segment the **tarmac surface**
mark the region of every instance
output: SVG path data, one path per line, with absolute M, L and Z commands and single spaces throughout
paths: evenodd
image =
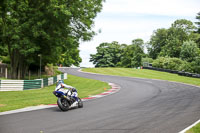
M 176 133 L 181 131 L 195 122 L 200 119 L 200 88 L 184 84 L 172 82 L 156 80 L 113 76 L 84 73 L 77 71 L 79 69 L 71 68 L 61 68 L 60 70 L 69 74 L 87 78 L 90 78 L 112 83 L 119 85 L 122 88 L 118 92 L 108 96 L 84 102 L 84 107 L 80 109 L 75 109 L 64 112 L 60 111 L 58 107 L 54 107 L 32 111 L 4 115 L 0 115 L 0 133 Z

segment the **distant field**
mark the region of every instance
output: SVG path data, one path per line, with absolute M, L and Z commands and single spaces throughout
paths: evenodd
M 180 82 L 195 85 L 200 86 L 200 79 L 196 78 L 187 77 L 176 75 L 178 74 L 173 74 L 165 72 L 153 71 L 155 70 L 142 69 L 124 68 L 85 68 L 81 71 L 97 73 L 101 74 L 110 75 L 123 76 L 132 77 L 145 78 L 154 79 L 158 79 L 172 81 Z
M 45 87 L 41 89 L 37 89 L 20 91 L 14 91 L 4 92 L 0 91 L 0 112 L 17 109 L 26 107 L 31 106 L 41 105 L 44 104 L 44 105 L 51 104 L 55 104 L 57 100 L 57 98 L 51 93 L 54 91 L 55 87 L 55 85 L 53 85 L 51 86 Z M 98 94 L 106 90 L 103 88 L 109 89 L 110 87 L 107 83 L 91 79 L 89 79 L 68 75 L 68 79 L 63 81 L 67 84 L 76 87 L 77 90 L 80 98 L 89 97 L 87 96 Z

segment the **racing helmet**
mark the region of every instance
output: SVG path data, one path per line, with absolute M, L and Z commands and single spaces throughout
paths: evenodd
M 76 88 L 71 88 L 72 93 L 73 92 L 77 92 Z
M 64 81 L 62 80 L 60 80 L 58 81 L 56 86 L 58 86 L 60 84 L 64 84 Z

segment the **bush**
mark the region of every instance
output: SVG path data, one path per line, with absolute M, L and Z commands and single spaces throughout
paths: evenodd
M 196 58 L 199 54 L 199 49 L 197 45 L 194 41 L 186 41 L 186 43 L 185 41 L 181 47 L 181 50 L 180 55 L 181 59 L 182 59 L 188 62 L 191 62 L 195 60 L 195 56 Z
M 158 68 L 164 68 L 164 64 L 165 60 L 164 62 L 165 58 L 164 57 L 161 57 L 157 58 L 157 59 L 153 61 L 152 66 Z
M 196 57 L 194 61 L 191 63 L 192 67 L 194 73 L 196 73 L 200 74 L 200 57 Z
M 193 68 L 191 64 L 191 63 L 185 61 L 179 66 L 179 70 L 182 71 L 189 72 L 193 73 Z
M 178 58 L 162 57 L 161 57 L 157 58 L 157 59 L 153 61 L 153 64 L 152 62 L 153 67 L 158 68 L 162 68 L 166 70 L 168 72 L 177 73 L 177 71 L 181 71 L 193 73 L 197 73 L 200 74 L 200 57 L 196 57 L 196 59 L 192 62 L 191 63 L 186 61 L 184 61 Z M 175 71 L 168 71 L 170 70 L 177 70 Z
M 181 59 L 177 58 L 168 58 L 168 62 L 167 69 L 174 70 L 179 70 L 179 66 L 183 64 L 183 61 Z
M 152 67 L 161 68 L 173 70 L 179 70 L 179 66 L 184 62 L 180 59 L 178 58 L 162 57 L 157 58 L 159 59 L 154 60 L 152 65 L 154 66 Z

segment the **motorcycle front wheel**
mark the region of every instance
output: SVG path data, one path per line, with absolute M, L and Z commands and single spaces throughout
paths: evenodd
M 83 108 L 83 103 L 81 99 L 79 97 L 78 99 L 78 108 Z
M 57 103 L 58 107 L 63 111 L 68 111 L 69 109 L 69 104 L 67 100 L 68 99 L 62 98 L 58 98 Z

